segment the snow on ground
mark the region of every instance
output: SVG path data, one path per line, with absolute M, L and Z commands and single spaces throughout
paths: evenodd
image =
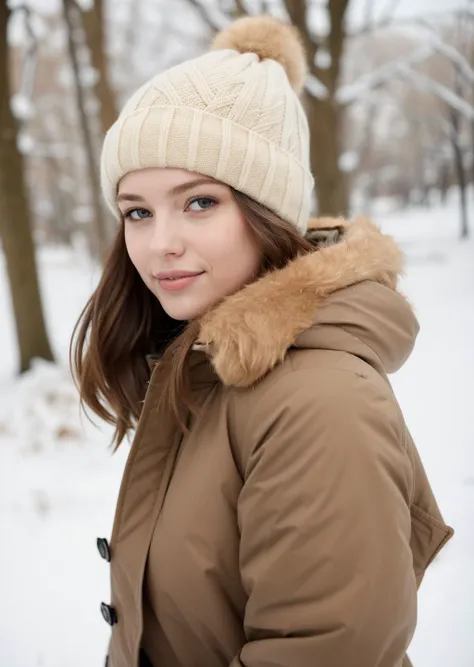
M 413 304 L 421 324 L 420 333 L 414 353 L 404 368 L 392 378 L 394 387 L 428 473 L 446 522 L 455 528 L 456 534 L 427 573 L 420 591 L 419 623 L 410 654 L 415 667 L 472 667 L 474 663 L 474 575 L 472 564 L 474 549 L 474 355 L 474 242 L 462 243 L 457 241 L 459 223 L 457 207 L 427 211 L 421 210 L 399 215 L 393 214 L 385 219 L 383 228 L 397 237 L 407 254 L 407 277 L 402 288 Z
M 39 251 L 41 280 L 50 332 L 61 366 L 38 362 L 22 379 L 15 379 L 16 353 L 13 325 L 2 260 L 0 256 L 0 487 L 0 666 L 5 667 L 101 667 L 110 631 L 99 612 L 99 601 L 108 599 L 108 566 L 97 553 L 94 538 L 110 534 L 115 502 L 128 444 L 112 457 L 108 444 L 112 432 L 109 426 L 94 427 L 81 415 L 66 365 L 68 341 L 75 320 L 97 279 L 86 260 L 65 250 L 48 248 Z M 447 207 L 396 212 L 381 209 L 376 219 L 401 242 L 409 258 L 403 288 L 416 308 L 422 327 L 415 353 L 392 381 L 419 449 L 447 522 L 455 528 L 457 534 L 427 574 L 420 592 L 419 623 L 410 652 L 415 667 L 471 667 L 474 663 L 474 574 L 471 562 L 474 551 L 474 353 L 474 242 L 458 242 L 458 213 L 454 197 Z

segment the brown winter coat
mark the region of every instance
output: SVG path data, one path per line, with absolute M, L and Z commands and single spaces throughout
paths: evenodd
M 453 532 L 445 525 L 385 373 L 396 371 L 409 356 L 419 327 L 409 305 L 396 290 L 401 255 L 396 245 L 365 220 L 313 235 L 335 241 L 242 289 L 203 318 L 199 343 L 192 355 L 192 384 L 201 408 L 184 439 L 170 425 L 169 416 L 156 411 L 156 373 L 152 375 L 142 414 L 122 483 L 111 542 L 112 605 L 117 615 L 110 646 L 109 667 L 137 667 L 141 646 L 156 667 L 407 667 L 406 652 L 416 625 L 417 589 L 426 568 Z M 323 219 L 320 228 L 337 224 Z

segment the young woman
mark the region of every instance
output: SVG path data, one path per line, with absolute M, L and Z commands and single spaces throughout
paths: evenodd
M 241 19 L 217 37 L 214 51 L 156 76 L 133 95 L 105 139 L 102 160 L 103 194 L 121 223 L 100 284 L 81 315 L 72 358 L 84 403 L 116 427 L 116 445 L 137 428 L 122 483 L 111 540 L 98 539 L 99 553 L 111 563 L 111 604 L 101 604 L 104 617 L 112 627 L 108 667 L 407 667 L 406 651 L 415 630 L 417 589 L 426 568 L 453 532 L 443 520 L 386 374 L 397 370 L 411 353 L 418 327 L 413 311 L 396 289 L 402 256 L 394 242 L 366 220 L 309 219 L 312 189 L 307 122 L 298 95 L 304 80 L 304 54 L 294 30 L 268 17 Z

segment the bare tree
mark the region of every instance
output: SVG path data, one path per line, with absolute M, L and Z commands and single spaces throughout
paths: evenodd
M 106 40 L 104 16 L 104 5 L 103 0 L 93 0 L 92 7 L 88 10 L 82 12 L 83 25 L 87 44 L 91 59 L 91 63 L 97 75 L 97 77 L 94 87 L 94 91 L 100 105 L 100 123 L 103 136 L 115 121 L 117 117 L 117 107 L 114 92 L 110 83 L 109 72 L 106 51 Z
M 431 43 L 436 52 L 442 56 L 450 65 L 452 81 L 451 85 L 437 81 L 426 75 L 408 68 L 404 68 L 403 73 L 419 87 L 432 94 L 439 99 L 447 117 L 439 119 L 452 148 L 454 170 L 459 189 L 460 201 L 460 238 L 465 239 L 469 237 L 469 225 L 467 201 L 467 192 L 468 176 L 465 164 L 464 136 L 464 129 L 467 125 L 474 128 L 474 107 L 465 91 L 468 87 L 473 93 L 474 89 L 474 70 L 462 51 L 473 49 L 473 37 L 471 25 L 466 31 L 465 16 L 461 15 L 457 17 L 454 37 L 456 44 L 449 44 L 427 21 L 419 21 L 420 25 L 425 28 Z
M 67 31 L 67 38 L 68 50 L 73 73 L 77 102 L 77 108 L 87 164 L 87 175 L 89 182 L 93 213 L 93 222 L 95 233 L 95 255 L 103 262 L 108 254 L 110 244 L 110 236 L 106 217 L 102 208 L 100 187 L 97 171 L 97 164 L 94 137 L 88 118 L 86 108 L 86 97 L 84 88 L 81 78 L 78 50 L 77 36 L 80 23 L 80 12 L 74 0 L 63 0 L 63 15 Z
M 32 227 L 25 183 L 23 158 L 18 149 L 18 124 L 11 110 L 10 64 L 9 51 L 7 40 L 7 28 L 10 15 L 7 0 L 1 0 L 0 5 L 0 212 L 0 234 L 5 256 L 17 333 L 20 356 L 20 372 L 27 370 L 35 357 L 54 360 L 46 330 L 40 294 L 32 233 Z
M 340 165 L 342 134 L 343 110 L 337 98 L 346 33 L 345 28 L 345 16 L 350 0 L 328 0 L 326 9 L 329 19 L 329 30 L 326 37 L 316 37 L 309 26 L 309 6 L 305 0 L 285 0 L 285 6 L 291 21 L 297 27 L 303 38 L 308 58 L 310 81 L 306 89 L 305 101 L 311 133 L 310 155 L 312 168 L 315 179 L 319 214 L 330 215 L 346 214 L 349 208 L 348 191 L 345 176 Z
M 448 115 L 450 123 L 450 138 L 453 150 L 454 164 L 459 189 L 460 201 L 460 219 L 461 225 L 460 238 L 464 239 L 468 238 L 469 234 L 468 211 L 467 206 L 467 175 L 464 160 L 464 152 L 462 144 L 462 128 L 461 123 L 462 119 L 459 111 L 452 107 L 448 107 Z M 462 96 L 462 85 L 460 79 L 459 74 L 455 73 L 455 89 L 457 95 Z

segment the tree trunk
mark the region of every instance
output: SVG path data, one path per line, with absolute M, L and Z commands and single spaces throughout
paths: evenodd
M 461 239 L 467 239 L 469 235 L 468 213 L 467 210 L 466 173 L 463 158 L 463 154 L 460 142 L 459 134 L 453 132 L 453 135 L 451 140 L 453 151 L 455 171 L 459 187 L 460 201 L 460 225 L 461 223 L 460 236 Z M 459 113 L 453 109 L 451 113 L 453 128 L 459 123 Z M 458 120 L 454 120 L 456 116 Z
M 422 137 L 423 135 L 423 129 L 419 120 L 417 119 L 413 125 L 413 147 L 416 152 L 415 155 L 414 166 L 415 170 L 414 179 L 416 201 L 419 206 L 429 207 L 429 196 L 430 190 L 427 178 L 426 159 Z
M 45 169 L 48 174 L 49 195 L 53 205 L 53 215 L 49 227 L 49 232 L 53 241 L 59 243 L 70 246 L 72 245 L 72 240 L 73 224 L 70 213 L 73 209 L 73 201 L 67 201 L 71 199 L 70 194 L 66 195 L 61 189 L 59 185 L 61 176 L 61 168 L 56 159 L 52 155 L 44 158 Z
M 307 55 L 309 73 L 319 81 L 326 88 L 327 96 L 322 99 L 306 93 L 306 108 L 311 135 L 310 154 L 312 171 L 315 178 L 318 214 L 332 216 L 347 215 L 349 207 L 347 180 L 339 162 L 343 143 L 342 119 L 343 109 L 336 99 L 341 70 L 342 58 L 346 39 L 345 24 L 345 17 L 349 4 L 349 0 L 327 0 L 326 7 L 330 29 L 326 37 L 317 39 L 310 27 L 309 3 L 302 0 L 284 0 L 284 4 L 291 21 L 300 32 Z M 325 48 L 329 56 L 329 64 L 326 68 L 316 64 L 318 50 Z
M 458 110 L 450 107 L 449 112 L 451 127 L 451 142 L 453 150 L 454 166 L 459 189 L 460 199 L 460 239 L 467 239 L 469 235 L 469 229 L 467 205 L 467 178 L 462 147 L 461 126 L 461 116 Z M 463 98 L 463 89 L 458 72 L 456 70 L 455 75 L 455 92 L 459 97 Z
M 471 161 L 471 183 L 474 189 L 474 121 L 470 123 L 471 141 L 471 152 L 472 156 Z
M 1 0 L 0 5 L 0 212 L 0 234 L 4 251 L 14 313 L 20 357 L 20 372 L 26 371 L 35 357 L 52 361 L 53 357 L 46 330 L 41 301 L 29 209 L 27 201 L 27 190 L 24 179 L 23 158 L 17 147 L 18 126 L 10 107 L 11 90 L 10 85 L 9 55 L 7 40 L 7 26 L 10 13 L 6 0 Z
M 98 78 L 95 87 L 95 93 L 100 105 L 100 121 L 102 138 L 118 117 L 115 96 L 110 83 L 108 72 L 106 49 L 106 42 L 103 0 L 94 0 L 90 10 L 82 12 L 82 17 L 85 35 L 91 58 L 91 64 L 98 74 Z
M 342 133 L 340 119 L 340 111 L 335 103 L 330 99 L 319 99 L 308 95 L 306 107 L 311 134 L 310 151 L 311 166 L 315 181 L 318 215 L 331 216 L 347 215 L 349 206 L 346 179 L 339 163 L 341 152 Z
M 440 164 L 438 171 L 438 187 L 440 195 L 440 201 L 443 205 L 447 205 L 447 198 L 449 187 L 449 167 L 447 162 L 443 159 Z
M 378 170 L 375 166 L 374 161 L 374 127 L 377 114 L 379 110 L 373 98 L 369 98 L 366 109 L 366 114 L 363 131 L 363 138 L 359 150 L 359 174 L 361 173 L 370 179 L 364 189 L 364 213 L 371 216 L 372 205 L 373 201 L 378 195 Z
M 85 107 L 86 103 L 84 91 L 81 80 L 76 41 L 74 34 L 77 28 L 78 10 L 74 0 L 63 0 L 63 14 L 66 26 L 68 49 L 73 72 L 80 126 L 84 144 L 87 166 L 87 176 L 89 180 L 91 198 L 92 202 L 95 245 L 95 254 L 103 263 L 106 259 L 110 245 L 110 236 L 107 223 L 101 203 L 101 196 L 95 156 L 93 136 L 88 120 Z

